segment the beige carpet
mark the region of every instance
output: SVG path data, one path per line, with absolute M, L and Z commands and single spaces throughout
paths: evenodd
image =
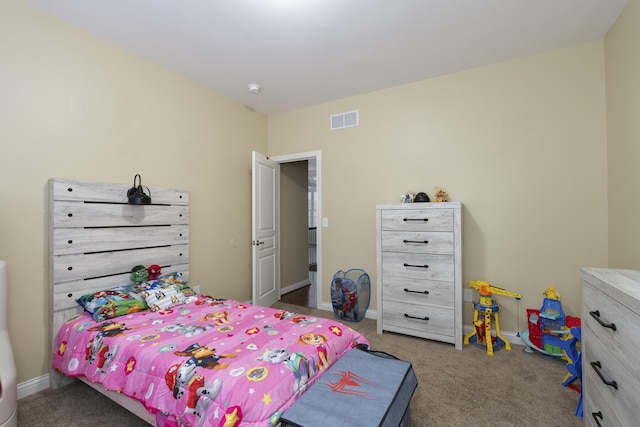
M 420 382 L 411 402 L 412 427 L 441 426 L 560 426 L 569 427 L 582 425 L 582 420 L 574 415 L 579 396 L 577 392 L 561 385 L 566 373 L 566 367 L 535 355 L 525 353 L 522 346 L 514 345 L 511 351 L 499 350 L 492 356 L 488 356 L 483 348 L 474 345 L 466 346 L 461 352 L 450 345 L 391 333 L 377 334 L 375 320 L 365 319 L 360 322 L 347 324 L 365 335 L 375 350 L 384 351 L 411 362 Z M 78 382 L 57 391 L 45 391 L 20 400 L 18 404 L 18 426 L 23 427 L 52 426 L 143 426 L 148 425 L 83 384 Z M 333 313 L 277 302 L 275 307 L 322 317 L 333 317 Z

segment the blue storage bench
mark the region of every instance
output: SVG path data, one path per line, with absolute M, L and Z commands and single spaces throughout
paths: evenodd
M 410 363 L 381 352 L 353 349 L 340 359 L 285 412 L 280 419 L 283 427 L 323 427 L 332 426 L 407 427 L 411 425 L 409 404 L 417 384 L 417 379 Z

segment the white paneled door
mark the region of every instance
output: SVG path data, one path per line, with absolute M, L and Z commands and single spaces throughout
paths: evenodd
M 252 155 L 252 253 L 253 273 L 252 277 L 253 287 L 252 303 L 256 305 L 269 306 L 280 299 L 279 224 L 279 190 L 280 168 L 278 163 L 261 154 L 254 151 Z

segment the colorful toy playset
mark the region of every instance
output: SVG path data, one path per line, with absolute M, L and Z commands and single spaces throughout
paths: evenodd
M 522 339 L 528 347 L 524 350 L 530 353 L 535 351 L 548 356 L 560 357 L 566 361 L 567 373 L 561 385 L 569 387 L 581 393 L 582 360 L 579 346 L 581 338 L 581 321 L 579 317 L 565 316 L 560 300 L 560 296 L 553 287 L 549 287 L 544 293 L 545 297 L 541 309 L 527 309 L 528 329 L 522 332 Z M 582 394 L 576 410 L 576 415 L 582 417 Z
M 579 317 L 566 316 L 562 308 L 559 295 L 552 286 L 543 292 L 545 296 L 541 309 L 527 309 L 528 328 L 522 334 L 518 333 L 526 345 L 525 351 L 529 353 L 538 352 L 545 355 L 562 358 L 566 361 L 567 373 L 561 385 L 575 390 L 581 394 L 576 411 L 576 416 L 583 417 L 581 381 L 582 373 L 582 359 L 580 350 L 581 330 L 581 321 Z M 479 291 L 480 300 L 473 303 L 474 315 L 473 323 L 474 329 L 464 337 L 464 344 L 474 343 L 486 347 L 487 355 L 493 355 L 494 350 L 503 347 L 507 350 L 512 350 L 509 341 L 505 339 L 500 330 L 499 315 L 500 305 L 492 298 L 493 294 L 512 297 L 519 301 L 523 295 L 492 286 L 487 281 L 470 281 L 470 287 Z M 492 320 L 495 326 L 495 334 L 491 330 Z

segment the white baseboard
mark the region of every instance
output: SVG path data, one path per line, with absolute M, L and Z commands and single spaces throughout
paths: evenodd
M 367 310 L 365 314 L 365 318 L 369 318 L 372 319 L 377 320 L 378 316 L 376 310 L 368 309 Z M 333 307 L 331 303 L 322 302 L 318 307 L 318 309 L 328 311 L 333 311 Z
M 310 284 L 309 280 L 307 279 L 302 281 L 292 284 L 280 289 L 280 293 L 281 295 L 294 291 Z
M 526 343 L 522 340 L 520 332 L 514 332 L 501 330 L 501 334 L 513 345 L 517 345 L 526 346 Z M 368 309 L 364 317 L 372 319 L 377 320 L 378 316 L 377 310 Z M 333 306 L 329 303 L 324 302 L 317 308 L 326 311 L 333 311 Z M 465 335 L 471 332 L 473 329 L 472 325 L 464 325 L 463 329 Z
M 519 345 L 524 346 L 528 345 L 522 340 L 520 333 L 501 330 L 501 334 L 504 338 L 508 340 L 510 344 L 515 345 Z M 474 328 L 470 325 L 464 325 L 464 333 L 465 335 L 471 332 Z
M 41 376 L 34 378 L 18 384 L 17 389 L 17 400 L 39 392 L 48 389 L 50 386 L 49 377 L 49 373 Z

